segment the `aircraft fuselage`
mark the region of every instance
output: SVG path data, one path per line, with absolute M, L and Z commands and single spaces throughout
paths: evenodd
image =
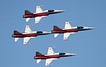
M 60 58 L 60 56 L 47 56 L 44 55 L 40 56 L 34 56 L 34 59 L 44 59 L 55 58 Z
M 30 37 L 35 37 L 41 35 L 47 35 L 52 33 L 50 32 L 37 31 L 36 33 L 24 33 L 14 34 L 11 36 L 15 38 L 19 38 Z
M 35 37 L 39 35 L 35 33 L 30 33 L 28 34 L 14 34 L 11 36 L 15 38 L 19 38 L 30 37 Z
M 32 18 L 44 16 L 48 16 L 50 14 L 46 13 L 34 13 L 32 14 L 27 14 L 23 15 L 23 18 Z
M 35 13 L 25 14 L 24 13 L 23 18 L 32 18 L 44 16 L 49 16 L 47 15 L 54 14 L 64 12 L 63 10 L 46 10 L 40 13 Z
M 76 29 L 69 29 L 65 30 L 59 29 L 61 30 L 52 30 L 52 33 L 69 33 L 74 32 L 78 32 L 78 30 Z
M 54 53 L 54 55 L 44 55 L 34 56 L 34 59 L 43 59 L 56 58 L 57 59 L 61 57 L 66 57 L 71 56 L 75 56 L 77 54 L 69 53 Z

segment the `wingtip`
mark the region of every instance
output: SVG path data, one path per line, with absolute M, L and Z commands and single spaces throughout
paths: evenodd
M 64 37 L 63 40 L 67 40 L 67 37 Z
M 38 24 L 39 22 L 40 21 L 35 21 L 35 24 Z
M 24 42 L 23 45 L 27 44 L 28 43 Z
M 69 20 L 68 22 L 67 20 L 66 24 L 70 24 Z
M 45 64 L 45 66 L 48 66 L 50 64 Z
M 27 18 L 26 21 L 27 22 L 28 22 Z

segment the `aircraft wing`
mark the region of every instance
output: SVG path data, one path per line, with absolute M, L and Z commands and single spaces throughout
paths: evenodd
M 27 23 L 30 19 L 31 18 L 26 18 L 26 21 Z
M 51 46 L 50 48 L 49 46 L 47 55 L 53 55 L 54 53 L 54 52 Z
M 26 34 L 27 33 L 31 33 L 32 30 L 30 28 L 28 24 L 25 29 Z
M 36 13 L 41 13 L 42 11 L 41 7 L 39 6 L 37 6 L 36 9 Z
M 54 34 L 55 39 L 59 34 L 60 33 L 55 33 L 57 34 Z
M 23 44 L 27 44 L 30 39 L 30 37 L 25 37 L 24 40 Z
M 66 22 L 65 25 L 65 29 L 71 29 L 72 27 L 69 22 Z
M 47 66 L 55 59 L 46 59 L 45 67 L 46 66 Z
M 63 37 L 64 40 L 68 39 L 68 37 L 73 33 L 64 33 L 64 39 Z
M 46 17 L 48 16 L 43 16 L 39 17 L 36 17 L 35 19 L 35 23 L 39 23 L 42 18 Z
M 35 23 L 39 23 L 42 18 L 43 17 L 36 17 L 35 19 Z

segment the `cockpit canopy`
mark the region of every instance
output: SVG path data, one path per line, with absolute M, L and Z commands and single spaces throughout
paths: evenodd
M 48 12 L 54 12 L 54 10 L 48 10 Z
M 44 33 L 41 31 L 37 31 L 37 33 Z
M 77 28 L 77 29 L 81 29 L 85 28 L 80 26 L 78 27 Z
M 65 55 L 65 53 L 59 53 L 59 55 Z

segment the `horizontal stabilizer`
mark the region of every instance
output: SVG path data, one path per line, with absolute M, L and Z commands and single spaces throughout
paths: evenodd
M 55 39 L 59 34 L 60 33 L 55 33 L 57 34 L 54 34 Z
M 15 38 L 15 42 L 17 42 L 19 38 Z
M 37 59 L 37 62 L 38 64 L 41 60 L 42 59 Z
M 26 21 L 27 23 L 30 19 L 31 18 L 26 18 Z

